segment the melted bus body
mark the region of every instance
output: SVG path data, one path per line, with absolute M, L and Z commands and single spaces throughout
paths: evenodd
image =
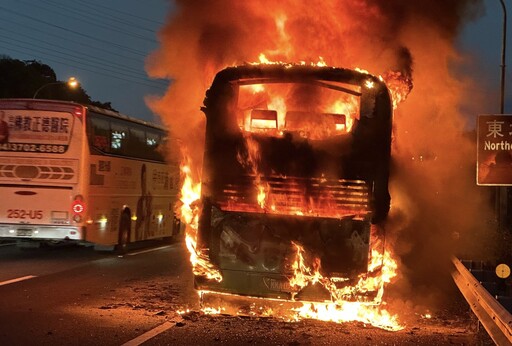
M 207 119 L 200 216 L 198 230 L 198 246 L 223 276 L 220 282 L 196 274 L 195 283 L 197 290 L 261 297 L 292 299 L 324 299 L 323 292 L 299 292 L 289 283 L 294 274 L 293 262 L 299 245 L 308 259 L 317 258 L 322 276 L 333 278 L 335 284 L 350 285 L 368 270 L 372 249 L 376 246 L 372 231 L 386 219 L 390 206 L 388 187 L 392 118 L 392 105 L 388 90 L 383 82 L 369 74 L 338 68 L 275 64 L 231 67 L 218 73 L 206 95 L 203 110 Z
M 92 106 L 86 106 L 70 102 L 26 99 L 0 99 L 0 113 L 9 131 L 7 139 L 0 142 L 0 239 L 13 239 L 22 244 L 37 244 L 44 242 L 74 241 L 94 245 L 100 249 L 125 249 L 128 243 L 147 239 L 169 237 L 178 231 L 173 211 L 179 180 L 177 162 L 166 162 L 164 150 L 167 133 L 162 127 Z

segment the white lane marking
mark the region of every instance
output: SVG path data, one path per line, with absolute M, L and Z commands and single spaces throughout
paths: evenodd
M 174 323 L 167 321 L 160 325 L 137 337 L 123 344 L 122 346 L 137 346 L 142 344 L 150 339 L 167 330 L 173 327 L 178 323 L 183 321 L 183 320 L 180 315 L 179 317 L 178 315 L 177 321 Z
M 145 253 L 159 250 L 167 248 L 171 246 L 172 245 L 165 245 L 167 246 L 163 246 L 155 248 L 144 250 L 136 252 L 126 254 L 132 256 Z
M 5 246 L 9 246 L 16 245 L 16 243 L 3 243 L 5 244 L 0 244 L 0 247 Z
M 37 277 L 37 276 L 32 275 L 28 275 L 28 276 L 21 277 L 5 281 L 1 282 L 0 281 L 0 286 L 9 284 L 17 282 L 26 280 Z

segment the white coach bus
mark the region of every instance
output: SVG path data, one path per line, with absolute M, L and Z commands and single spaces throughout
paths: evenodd
M 0 99 L 0 210 L 0 239 L 16 240 L 21 246 L 36 245 L 46 242 L 75 241 L 84 244 L 92 244 L 98 249 L 116 249 L 123 253 L 128 243 L 148 239 L 171 237 L 179 232 L 179 225 L 174 216 L 174 207 L 179 188 L 179 175 L 178 158 L 170 158 L 167 149 L 167 132 L 163 127 L 125 116 L 116 112 L 70 102 L 27 99 Z

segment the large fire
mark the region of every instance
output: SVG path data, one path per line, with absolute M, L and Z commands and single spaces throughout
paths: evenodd
M 397 316 L 393 316 L 384 309 L 382 299 L 384 291 L 384 284 L 389 282 L 396 274 L 397 266 L 389 250 L 376 245 L 380 242 L 374 237 L 372 244 L 368 273 L 361 275 L 358 282 L 352 286 L 337 287 L 336 282 L 349 279 L 324 277 L 320 272 L 321 262 L 316 256 L 307 262 L 304 247 L 297 243 L 292 242 L 296 249 L 296 255 L 291 267 L 294 273 L 289 279 L 290 286 L 299 291 L 309 285 L 321 285 L 330 293 L 331 302 L 308 302 L 297 308 L 293 308 L 294 315 L 278 316 L 296 320 L 306 318 L 337 322 L 358 321 L 389 330 L 399 330 L 403 328 L 398 321 Z M 246 154 L 238 153 L 238 161 L 244 166 L 249 167 L 254 177 L 257 200 L 257 205 L 264 212 L 295 215 L 301 216 L 311 214 L 318 216 L 341 217 L 344 211 L 338 210 L 329 195 L 319 198 L 324 202 L 320 206 L 310 200 L 299 200 L 285 206 L 276 203 L 270 185 L 263 180 L 259 167 L 261 159 L 258 144 L 249 136 L 245 136 Z M 181 168 L 183 184 L 180 197 L 182 204 L 179 211 L 186 224 L 186 242 L 195 275 L 203 276 L 211 280 L 222 281 L 222 275 L 210 262 L 197 246 L 198 215 L 201 183 L 192 181 L 189 157 L 185 156 Z M 254 118 L 247 117 L 239 122 L 240 127 L 249 132 L 260 129 L 265 132 L 275 128 L 276 135 L 281 134 L 285 123 L 286 105 L 282 90 L 267 91 L 263 85 L 247 85 L 251 103 L 257 103 L 259 92 L 272 95 L 268 108 L 277 110 L 277 118 L 263 117 L 255 125 Z M 343 119 L 332 128 L 337 132 L 349 132 L 359 111 L 356 98 L 327 100 L 324 111 L 329 111 L 335 114 L 343 114 Z M 397 74 L 389 73 L 390 91 L 394 108 L 406 98 L 412 87 L 411 81 Z M 311 139 L 320 138 L 326 135 L 325 124 L 310 124 L 306 136 Z M 376 290 L 376 296 L 369 302 L 351 301 L 355 295 Z M 203 311 L 210 314 L 222 312 L 222 307 L 205 306 Z M 253 211 L 235 203 L 226 208 L 236 211 Z M 262 53 L 260 57 L 260 64 L 279 64 L 268 60 Z M 321 57 L 318 63 L 311 63 L 312 66 L 326 66 Z M 366 88 L 373 88 L 372 81 L 367 81 Z
M 184 160 L 180 166 L 183 185 L 181 189 L 180 199 L 182 203 L 180 207 L 179 213 L 186 226 L 186 245 L 190 255 L 190 260 L 193 265 L 193 271 L 195 275 L 201 275 L 213 280 L 222 281 L 221 273 L 213 267 L 203 253 L 197 247 L 198 212 L 198 204 L 200 197 L 201 184 L 194 182 L 191 173 L 190 161 L 188 156 L 184 155 Z
M 259 63 L 286 62 L 316 61 L 321 56 L 320 63 L 351 68 L 363 66 L 386 82 L 392 96 L 394 109 L 410 92 L 414 56 L 414 91 L 395 115 L 393 152 L 397 166 L 411 160 L 410 156 L 428 150 L 436 155 L 436 165 L 424 165 L 412 175 L 403 176 L 394 188 L 405 196 L 393 195 L 393 209 L 408 215 L 407 226 L 400 225 L 394 234 L 407 234 L 395 240 L 414 257 L 415 271 L 429 275 L 417 275 L 426 288 L 432 288 L 436 273 L 431 269 L 440 266 L 452 250 L 444 232 L 432 232 L 438 229 L 463 230 L 489 229 L 483 222 L 480 197 L 459 193 L 468 189 L 461 167 L 471 166 L 474 148 L 460 135 L 467 122 L 461 115 L 461 108 L 470 109 L 469 113 L 476 114 L 475 103 L 487 104 L 475 96 L 483 85 L 460 79 L 452 68 L 464 58 L 457 50 L 456 39 L 464 22 L 475 13 L 482 1 L 363 1 L 355 0 L 267 1 L 263 0 L 245 1 L 220 0 L 211 2 L 176 0 L 176 10 L 160 34 L 161 48 L 146 61 L 151 76 L 173 80 L 164 97 L 148 99 L 151 107 L 171 129 L 178 130 L 186 140 L 187 147 L 196 149 L 191 153 L 197 169 L 203 156 L 203 142 L 196 132 L 204 127 L 204 116 L 198 109 L 216 72 L 227 66 L 260 59 Z M 196 244 L 199 193 L 196 189 L 195 197 L 183 202 L 182 218 L 188 217 L 196 222 L 187 223 L 187 242 L 196 274 L 211 269 Z M 270 213 L 280 207 L 273 191 L 261 176 L 253 181 L 258 192 L 256 207 Z M 387 259 L 392 251 L 379 248 L 371 256 L 384 264 L 377 276 L 382 283 L 393 277 L 383 269 L 394 271 L 395 262 Z M 352 105 L 346 102 L 333 103 L 323 111 L 346 114 L 344 130 L 340 123 L 339 130 L 350 131 L 352 124 Z M 371 317 L 374 308 L 381 312 L 383 305 L 362 307 L 352 302 L 343 303 L 335 301 L 335 308 L 348 311 L 353 308 Z M 298 265 L 295 277 L 302 275 L 322 286 L 322 278 L 315 273 L 317 263 L 308 261 L 301 272 Z M 319 207 L 303 200 L 299 208 L 289 208 L 287 215 L 308 214 L 312 209 L 329 214 L 329 207 Z M 284 113 L 278 97 L 271 105 L 278 112 L 277 129 Z M 271 121 L 262 118 L 258 127 L 264 131 Z M 200 180 L 182 185 L 184 189 L 200 186 Z M 344 320 L 367 320 L 351 315 Z M 255 94 L 262 92 L 261 86 L 253 85 Z M 374 325 L 380 325 L 376 318 L 369 317 Z M 214 272 L 214 278 L 222 279 L 219 272 Z M 419 295 L 411 290 L 409 298 Z M 247 129 L 252 124 L 241 121 Z M 395 323 L 381 322 L 387 326 Z M 432 257 L 433 252 L 441 255 Z

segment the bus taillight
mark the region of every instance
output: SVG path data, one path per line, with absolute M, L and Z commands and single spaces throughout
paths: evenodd
M 78 107 L 76 107 L 74 111 L 74 115 L 79 118 L 81 118 L 83 114 L 83 112 L 82 108 Z
M 83 218 L 82 215 L 84 213 L 85 209 L 85 204 L 82 196 L 80 195 L 76 195 L 72 204 L 73 220 L 74 221 L 78 223 L 81 222 Z
M 75 201 L 72 208 L 74 213 L 77 214 L 81 214 L 84 210 L 84 205 L 80 202 Z

